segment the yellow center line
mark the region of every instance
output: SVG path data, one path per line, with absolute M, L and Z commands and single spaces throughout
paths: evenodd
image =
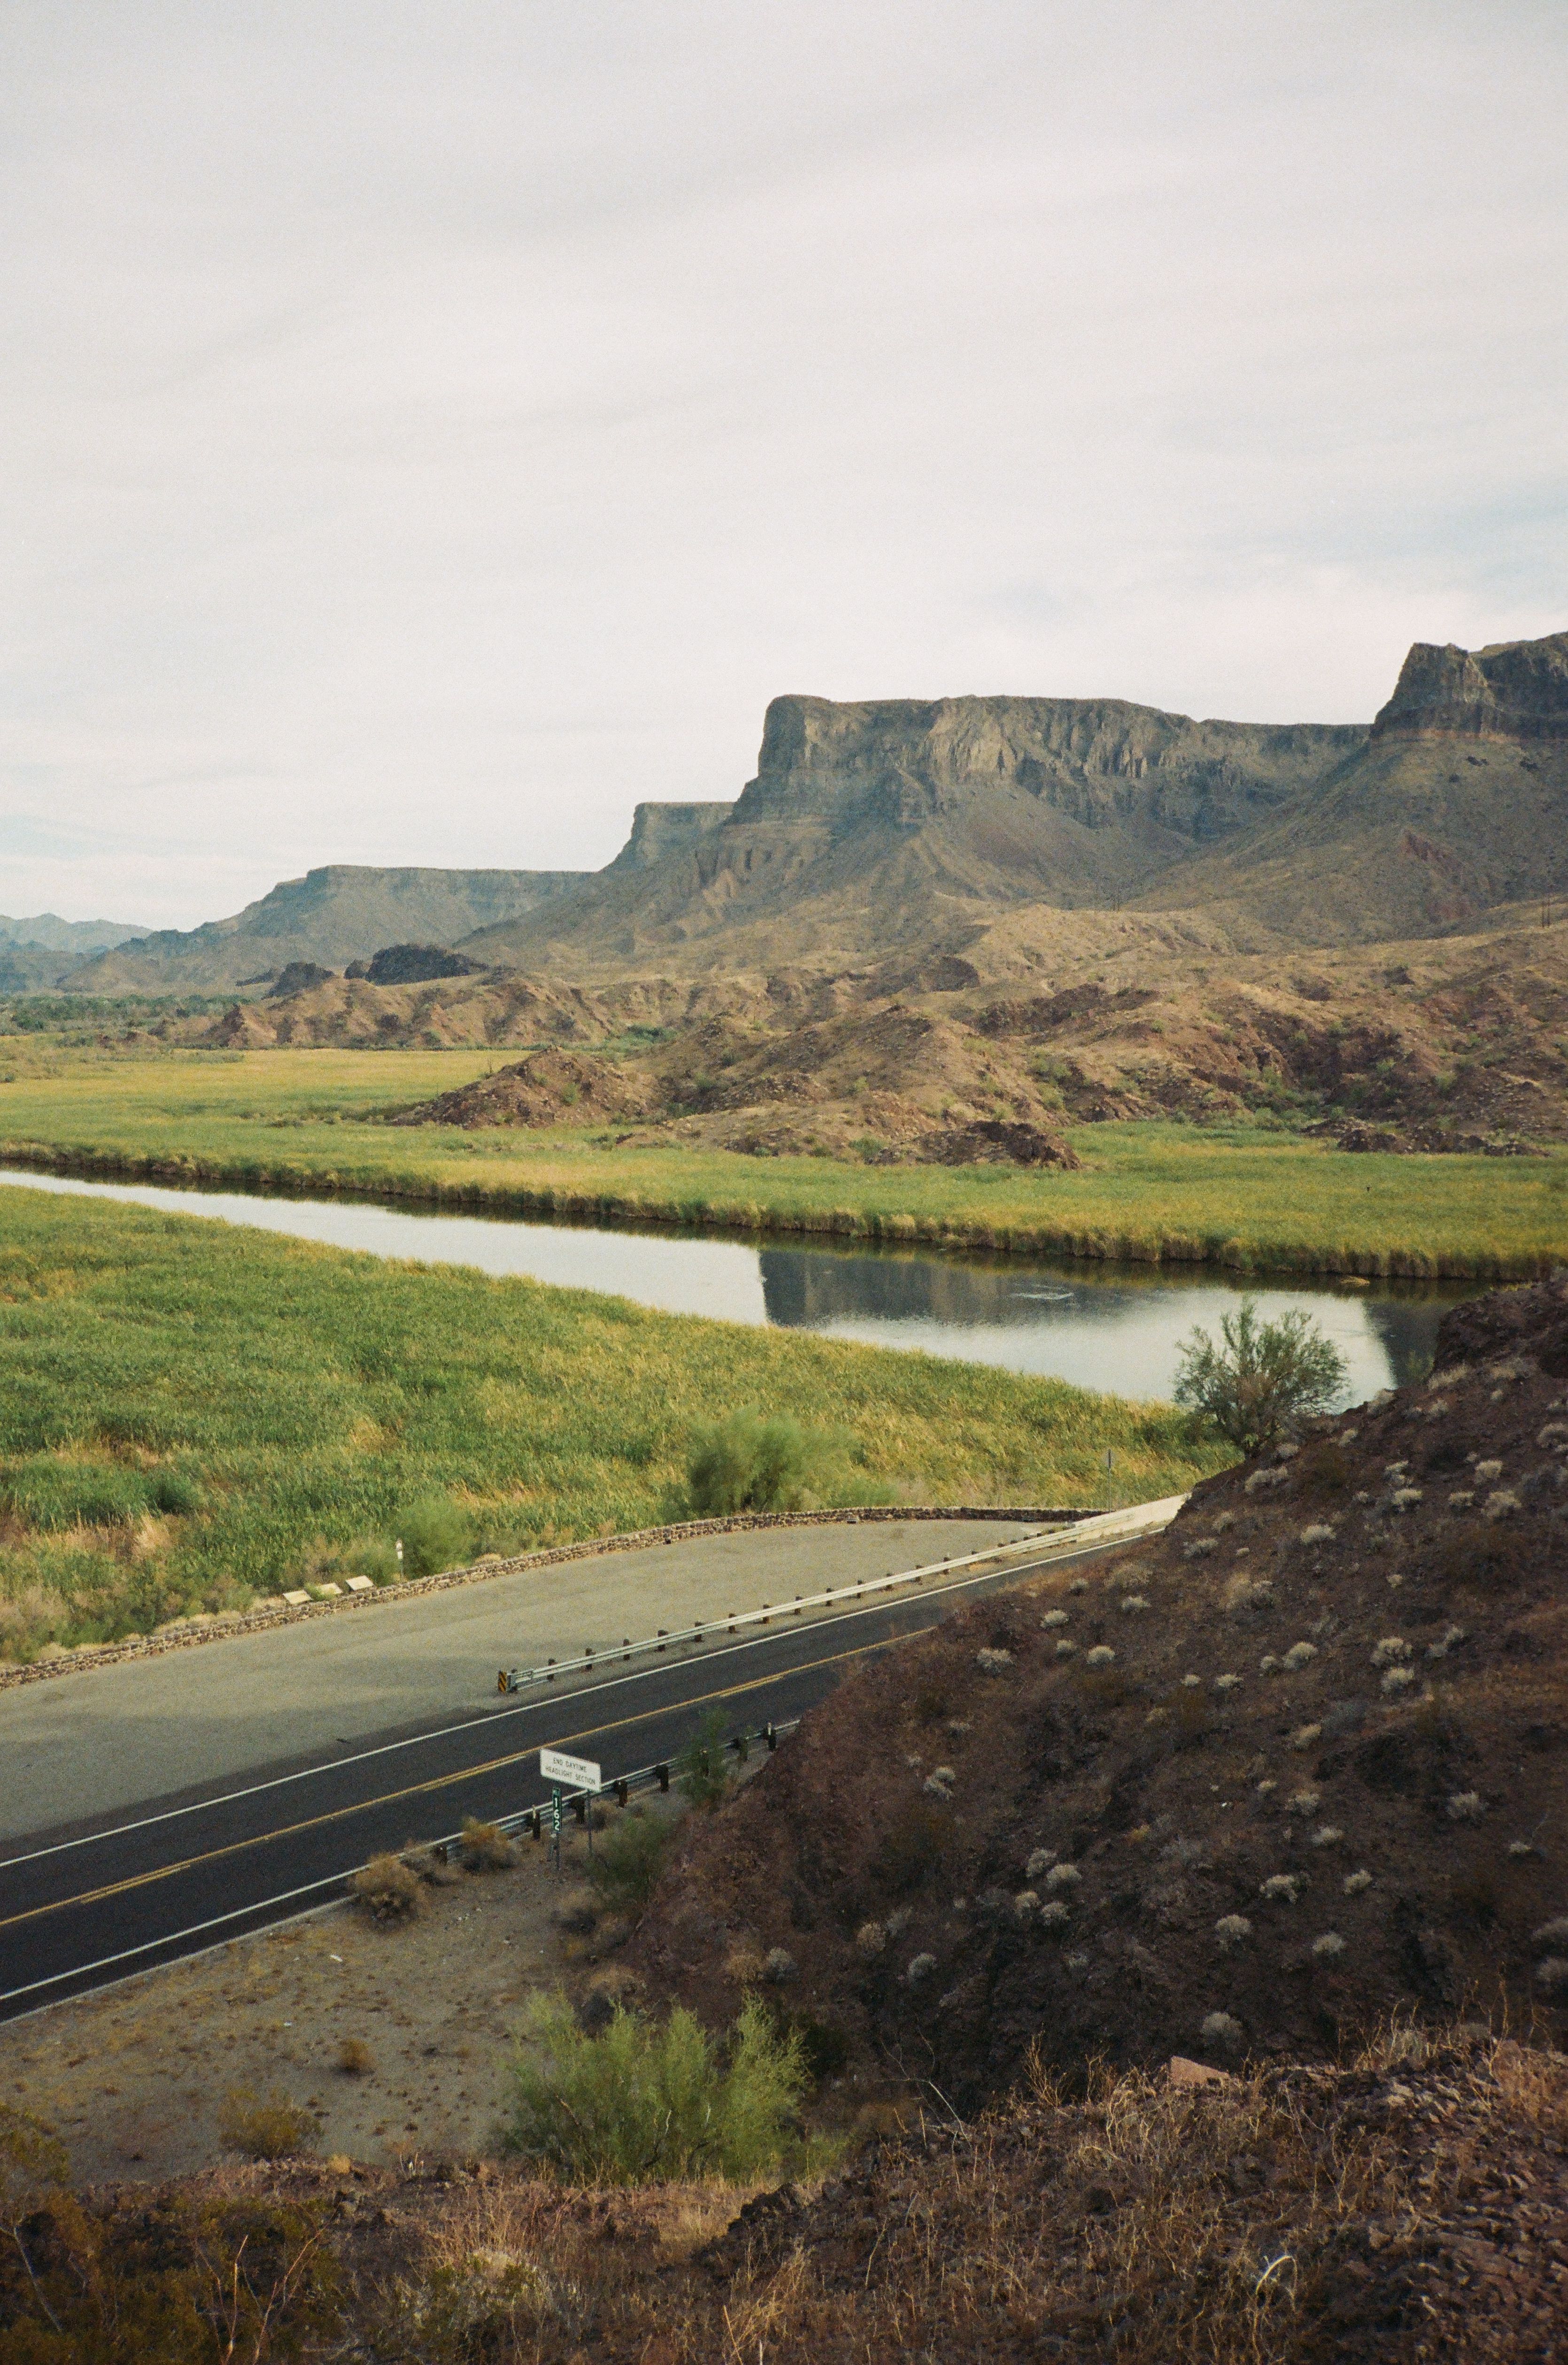
M 337 1809 L 109 1884 L 0 1919 L 0 1931 L 70 1908 L 95 1903 L 211 1863 L 359 1814 L 487 1775 L 537 1754 L 538 1743 L 480 1764 Z M 694 1708 L 733 1698 L 778 1683 L 782 1677 L 775 1674 L 723 1687 L 676 1703 L 677 1708 Z M 560 1736 L 545 1746 L 561 1746 L 645 1721 L 651 1714 L 669 1712 L 645 1709 L 610 1723 L 599 1723 Z M 786 1676 L 812 1672 L 886 1647 L 886 1640 L 865 1644 L 783 1671 Z

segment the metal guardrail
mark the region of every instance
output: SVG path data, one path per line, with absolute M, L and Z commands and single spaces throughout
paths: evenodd
M 675 1761 L 664 1760 L 609 1779 L 597 1791 L 560 1789 L 561 1805 L 579 1824 L 587 1822 L 589 1804 L 608 1799 L 625 1808 L 633 1793 L 655 1788 L 666 1794 L 678 1774 Z M 722 1751 L 745 1764 L 754 1743 L 772 1754 L 780 1739 L 799 1729 L 800 1718 L 767 1722 L 754 1732 L 740 1731 L 726 1737 Z M 526 1835 L 540 1841 L 548 1835 L 552 1799 L 546 1798 L 534 1805 L 492 1819 L 494 1827 L 510 1837 Z M 422 1844 L 451 1858 L 461 1850 L 463 1836 L 460 1832 Z
M 1100 1537 L 1107 1542 L 1157 1531 L 1170 1523 L 1187 1498 L 1180 1496 L 1036 1530 L 1010 1542 L 845 1586 L 830 1588 L 751 1611 L 731 1614 L 646 1638 L 598 1648 L 589 1645 L 574 1657 L 525 1668 L 502 1669 L 498 1672 L 497 1693 L 510 1694 L 640 1657 L 715 1643 L 751 1629 L 819 1610 L 843 1607 L 875 1595 L 1005 1559 L 1017 1552 L 1077 1548 Z

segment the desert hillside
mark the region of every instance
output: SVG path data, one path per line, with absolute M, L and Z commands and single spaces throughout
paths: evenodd
M 1568 892 L 1568 633 L 1476 652 L 1416 644 L 1365 745 L 1316 790 L 1295 797 L 1239 842 L 1189 862 L 1154 884 L 1145 900 L 1153 905 L 1199 906 L 1226 924 L 1251 923 L 1301 944 L 1354 943 L 1465 929 L 1493 907 Z
M 1446 1317 L 1431 1381 L 1318 1424 L 1263 1458 L 1201 1483 L 1167 1534 L 1082 1575 L 1058 1575 L 986 1600 L 843 1685 L 753 1785 L 690 1836 L 635 1942 L 632 1961 L 649 1987 L 727 2018 L 759 1963 L 787 1964 L 792 1998 L 859 2057 L 905 2062 L 966 2113 L 1017 2079 L 1031 2053 L 1070 2075 L 1090 2059 L 1132 2067 L 1194 2052 L 1215 2064 L 1328 2054 L 1390 2017 L 1453 2014 L 1470 2002 L 1561 2046 L 1568 2035 L 1568 1278 L 1471 1301 Z
M 635 1139 L 674 1139 L 763 1154 L 802 1149 L 855 1149 L 865 1158 L 1019 1155 L 976 1126 L 1024 1126 L 1049 1135 L 1070 1121 L 1178 1116 L 1204 1121 L 1256 1116 L 1313 1129 L 1351 1149 L 1515 1150 L 1568 1138 L 1568 919 L 1543 927 L 1535 909 L 1479 934 L 1279 956 L 1217 952 L 1166 919 L 1136 913 L 1065 914 L 1051 945 L 1024 914 L 961 958 L 689 978 L 659 971 L 588 985 L 501 970 L 392 987 L 344 977 L 166 1029 L 171 1038 L 243 1047 L 487 1044 L 507 1056 L 498 1077 L 396 1115 L 401 1121 L 484 1126 L 599 1125 Z

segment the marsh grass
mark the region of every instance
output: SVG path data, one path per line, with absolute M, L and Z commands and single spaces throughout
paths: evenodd
M 765 1159 L 673 1145 L 615 1147 L 612 1134 L 583 1127 L 550 1133 L 443 1127 L 387 1129 L 382 1114 L 465 1082 L 497 1064 L 495 1052 L 181 1051 L 148 1058 L 24 1044 L 0 1075 L 0 1154 L 169 1180 L 342 1190 L 521 1212 L 665 1221 L 1092 1257 L 1383 1275 L 1526 1278 L 1568 1255 L 1568 1153 L 1518 1160 L 1353 1154 L 1247 1124 L 1204 1129 L 1172 1123 L 1106 1124 L 1072 1129 L 1080 1171 L 879 1165 L 815 1157 Z
M 864 1486 L 939 1501 L 1092 1502 L 1107 1444 L 1134 1494 L 1173 1493 L 1219 1457 L 1193 1451 L 1177 1413 L 973 1365 L 655 1312 L 604 1295 L 374 1258 L 130 1206 L 8 1189 L 0 1194 L 0 1647 L 12 1656 L 147 1630 L 180 1614 L 238 1612 L 257 1597 L 357 1568 L 384 1580 L 397 1568 L 391 1543 L 408 1527 L 423 1565 L 654 1525 L 686 1480 L 692 1437 L 736 1405 L 842 1433 Z

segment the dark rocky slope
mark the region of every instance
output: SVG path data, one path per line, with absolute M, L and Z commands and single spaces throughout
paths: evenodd
M 1327 2052 L 1389 2014 L 1501 2013 L 1563 2038 L 1568 2027 L 1568 1279 L 1487 1297 L 1449 1317 L 1431 1383 L 1312 1429 L 1297 1449 L 1203 1483 L 1167 1536 L 1078 1577 L 1066 1572 L 978 1605 L 846 1683 L 742 1797 L 693 1834 L 635 1945 L 644 1977 L 722 2016 L 758 1960 L 782 1947 L 796 1967 L 799 2005 L 867 2058 L 900 2062 L 966 2109 L 1014 2079 L 1032 2046 L 1065 2070 L 1201 2051 L 1215 2062 Z

